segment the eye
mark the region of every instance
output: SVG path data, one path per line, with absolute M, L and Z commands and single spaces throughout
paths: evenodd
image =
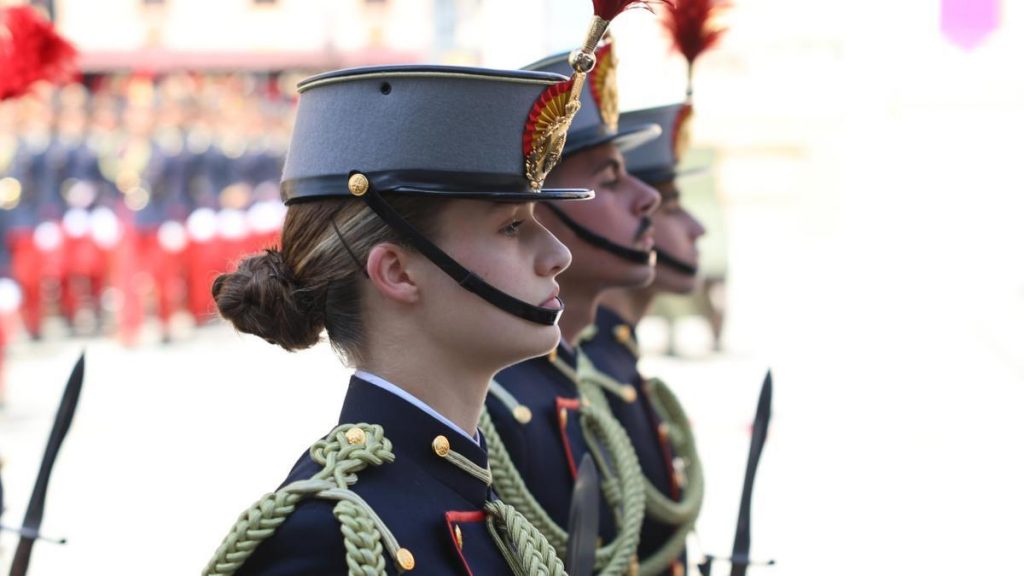
M 501 231 L 502 234 L 509 237 L 514 237 L 518 236 L 520 226 L 523 224 L 523 220 L 515 220 L 508 225 L 502 228 Z
M 621 181 L 618 177 L 614 178 L 603 182 L 599 185 L 603 188 L 609 189 L 613 190 L 617 188 Z

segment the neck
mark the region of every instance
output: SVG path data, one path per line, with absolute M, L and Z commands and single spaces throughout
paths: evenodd
M 561 290 L 561 297 L 565 305 L 565 310 L 559 322 L 562 338 L 574 347 L 578 344 L 578 338 L 582 331 L 594 321 L 598 299 L 601 291 L 597 289 L 583 286 L 575 286 L 568 282 Z
M 486 397 L 489 383 L 496 370 L 468 361 L 462 354 L 454 354 L 432 343 L 429 338 L 397 338 L 393 337 L 370 343 L 358 368 L 383 378 L 413 395 L 450 420 L 470 436 L 474 436 Z
M 652 286 L 642 288 L 626 289 L 613 289 L 601 294 L 600 304 L 610 309 L 632 326 L 636 326 L 649 310 L 657 294 L 656 290 Z

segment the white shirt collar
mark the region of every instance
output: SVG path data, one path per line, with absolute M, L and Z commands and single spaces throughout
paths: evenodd
M 436 419 L 450 428 L 479 445 L 479 431 L 475 433 L 476 437 L 471 436 L 465 431 L 450 420 L 407 391 L 392 383 L 374 374 L 361 370 L 356 370 L 354 376 L 383 389 L 405 400 Z

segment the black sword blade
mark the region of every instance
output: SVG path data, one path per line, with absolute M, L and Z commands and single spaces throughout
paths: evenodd
M 752 431 L 751 442 L 744 482 L 731 561 L 732 565 L 731 576 L 745 576 L 749 565 L 751 500 L 754 480 L 760 457 L 766 438 L 771 412 L 772 384 L 771 370 L 766 373 L 760 394 Z
M 83 352 L 76 363 L 65 388 L 50 435 L 22 526 L 24 534 L 20 539 L 11 566 L 10 576 L 24 576 L 27 571 L 33 545 L 36 539 L 31 535 L 37 533 L 41 523 L 49 480 L 59 449 L 68 431 L 76 409 L 84 376 L 85 356 Z
M 585 454 L 577 471 L 577 477 L 572 496 L 569 519 L 569 526 L 566 561 L 566 571 L 569 576 L 589 576 L 593 573 L 598 535 L 600 496 L 600 479 L 590 454 Z

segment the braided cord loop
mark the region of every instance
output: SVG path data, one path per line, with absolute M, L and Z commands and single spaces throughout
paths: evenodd
M 324 467 L 311 478 L 294 482 L 262 497 L 240 516 L 203 571 L 203 576 L 227 576 L 235 573 L 263 541 L 270 537 L 295 509 L 296 505 L 308 497 L 338 502 L 332 511 L 339 522 L 346 550 L 346 560 L 350 574 L 361 576 L 384 576 L 385 572 L 384 550 L 395 558 L 399 549 L 396 539 L 365 501 L 348 488 L 357 481 L 359 472 L 370 466 L 378 466 L 395 461 L 391 443 L 385 436 L 381 425 L 360 424 L 342 424 L 310 448 L 310 456 Z
M 652 576 L 663 573 L 684 552 L 687 536 L 693 531 L 703 502 L 704 492 L 704 476 L 689 420 L 679 401 L 664 382 L 658 379 L 647 379 L 650 403 L 660 420 L 668 425 L 668 439 L 674 454 L 681 458 L 685 464 L 687 484 L 683 498 L 677 502 L 665 495 L 644 476 L 643 481 L 647 516 L 657 521 L 677 528 L 660 549 L 640 562 L 639 576 Z M 594 403 L 610 411 L 610 406 L 601 391 L 610 388 L 605 381 L 612 379 L 598 370 L 584 354 L 580 353 L 578 358 L 581 382 L 588 392 L 587 397 Z
M 564 566 L 555 549 L 539 530 L 512 506 L 500 501 L 490 501 L 484 506 L 488 515 L 487 527 L 499 549 L 516 576 L 566 576 Z
M 601 576 L 615 576 L 629 573 L 636 551 L 643 519 L 644 495 L 641 482 L 642 472 L 627 434 L 621 426 L 610 414 L 596 407 L 585 399 L 580 406 L 580 414 L 585 440 L 603 478 L 602 490 L 615 516 L 617 530 L 616 537 L 596 551 L 595 567 Z M 485 410 L 481 416 L 480 429 L 488 444 L 496 491 L 503 500 L 513 507 L 549 541 L 560 558 L 565 555 L 568 542 L 568 533 L 552 519 L 527 488 L 497 430 L 489 413 Z M 604 459 L 603 454 L 608 454 L 610 461 Z

